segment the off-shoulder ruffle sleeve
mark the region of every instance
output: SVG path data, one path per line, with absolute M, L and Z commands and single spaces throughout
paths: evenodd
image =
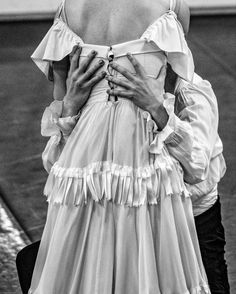
M 64 22 L 59 18 L 54 21 L 54 23 L 41 42 L 31 56 L 32 59 L 43 73 L 44 73 L 48 79 L 49 77 L 50 62 L 62 60 L 63 58 L 72 52 L 74 46 L 83 42 L 76 34 L 72 32 Z
M 145 39 L 149 42 L 154 42 L 162 51 L 166 52 L 167 58 L 168 63 L 171 65 L 173 70 L 182 78 L 186 80 L 191 82 L 193 78 L 194 70 L 194 64 L 192 54 L 187 44 L 182 26 L 177 19 L 177 15 L 173 11 L 169 11 L 169 12 L 165 14 L 156 21 L 146 30 L 142 36 Z
M 194 64 L 192 55 L 185 39 L 183 29 L 177 18 L 176 14 L 172 11 L 170 11 L 159 18 L 150 26 L 147 29 L 141 37 L 141 39 L 144 39 L 148 42 L 154 42 L 162 51 L 166 52 L 168 62 L 169 62 L 173 69 L 179 76 L 188 81 L 192 81 L 194 70 Z M 72 52 L 74 46 L 78 44 L 83 44 L 82 39 L 71 30 L 64 21 L 59 18 L 57 18 L 53 25 L 34 52 L 31 57 L 36 64 L 45 75 L 49 78 L 50 62 L 62 60 L 66 56 Z

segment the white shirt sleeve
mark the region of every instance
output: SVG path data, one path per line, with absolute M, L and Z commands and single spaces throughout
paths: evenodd
M 50 138 L 42 154 L 43 165 L 47 172 L 49 173 L 54 163 L 58 160 L 66 142 L 70 134 L 74 128 L 76 124 L 80 114 L 76 115 L 77 116 L 61 118 L 63 103 L 64 102 L 55 100 L 50 105 L 50 106 L 45 109 L 41 122 L 41 134 L 46 137 L 50 137 Z
M 175 110 L 176 115 L 172 115 L 168 122 L 168 128 L 170 128 L 174 131 L 166 138 L 165 143 L 171 155 L 179 161 L 184 170 L 184 180 L 190 184 L 195 184 L 206 179 L 208 173 L 210 161 L 215 151 L 213 153 L 218 134 L 218 109 L 216 97 L 209 82 L 200 78 L 195 73 L 193 85 L 183 80 L 180 80 L 176 93 Z

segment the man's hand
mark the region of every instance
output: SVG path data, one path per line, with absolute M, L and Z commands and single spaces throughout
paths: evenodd
M 76 115 L 86 102 L 89 96 L 94 85 L 95 85 L 105 77 L 106 73 L 107 72 L 103 71 L 97 75 L 96 73 L 104 64 L 104 62 L 101 58 L 97 63 L 90 67 L 91 62 L 95 57 L 97 53 L 93 49 L 88 55 L 79 66 L 79 61 L 82 48 L 77 45 L 74 49 L 73 53 L 66 83 L 67 92 L 63 100 L 64 104 L 63 112 L 62 116 L 71 116 Z
M 148 111 L 156 122 L 159 128 L 162 129 L 166 124 L 168 120 L 168 115 L 162 104 L 164 100 L 163 96 L 165 80 L 166 72 L 166 66 L 161 67 L 158 77 L 154 79 L 148 77 L 143 66 L 139 63 L 137 59 L 128 53 L 127 56 L 129 60 L 132 64 L 136 72 L 136 75 L 133 75 L 130 71 L 114 62 L 110 64 L 113 69 L 117 71 L 124 76 L 127 80 L 116 78 L 111 76 L 107 76 L 106 79 L 110 82 L 122 88 L 123 89 L 111 89 L 107 90 L 107 93 L 112 96 L 116 96 L 121 97 L 132 100 L 133 103 L 142 109 Z

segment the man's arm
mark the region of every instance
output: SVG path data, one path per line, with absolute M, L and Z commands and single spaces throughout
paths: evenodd
M 210 161 L 218 133 L 218 111 L 217 100 L 209 82 L 202 79 L 195 74 L 195 83 L 191 84 L 185 81 L 181 80 L 175 94 L 176 94 L 175 113 L 168 125 L 172 128 L 173 132 L 165 141 L 167 147 L 171 155 L 177 159 L 181 164 L 184 170 L 184 178 L 187 183 L 194 184 L 206 179 Z

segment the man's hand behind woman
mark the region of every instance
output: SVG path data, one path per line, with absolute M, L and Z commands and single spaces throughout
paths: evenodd
M 64 104 L 62 116 L 72 116 L 76 115 L 86 102 L 90 95 L 93 86 L 103 79 L 106 75 L 105 71 L 96 74 L 99 69 L 103 67 L 104 63 L 102 59 L 98 60 L 94 65 L 90 66 L 91 62 L 93 61 L 96 56 L 97 52 L 93 50 L 87 56 L 83 61 L 79 63 L 80 55 L 83 48 L 76 46 L 72 53 L 72 57 L 70 67 L 67 78 L 66 83 L 66 92 L 65 96 L 63 100 Z

